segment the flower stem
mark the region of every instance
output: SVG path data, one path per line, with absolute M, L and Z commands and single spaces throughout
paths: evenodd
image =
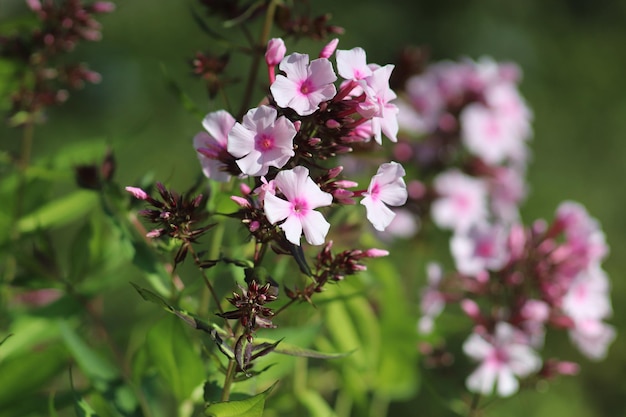
M 250 102 L 252 98 L 254 87 L 255 86 L 261 61 L 264 54 L 265 47 L 269 39 L 271 29 L 277 5 L 277 0 L 271 0 L 268 6 L 261 34 L 256 45 L 253 49 L 253 56 L 249 74 L 240 109 L 238 114 L 237 119 L 241 119 L 250 106 Z
M 480 393 L 475 393 L 472 398 L 472 401 L 469 408 L 467 416 L 469 417 L 473 417 L 478 416 L 479 410 L 479 404 L 481 397 Z
M 221 401 L 223 402 L 229 400 L 230 393 L 232 385 L 236 371 L 236 361 L 233 359 L 229 359 L 226 375 L 225 376 L 224 385 L 221 396 Z

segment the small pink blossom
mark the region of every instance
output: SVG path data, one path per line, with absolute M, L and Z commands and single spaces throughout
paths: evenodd
M 519 383 L 515 377 L 525 377 L 541 369 L 541 359 L 531 347 L 518 341 L 515 328 L 506 322 L 498 322 L 495 327 L 494 335 L 481 335 L 474 333 L 466 340 L 463 347 L 464 352 L 471 358 L 480 362 L 479 367 L 465 380 L 468 390 L 489 396 L 495 388 L 498 395 L 504 397 L 514 394 L 519 389 Z
M 420 309 L 422 316 L 418 322 L 418 331 L 424 334 L 428 334 L 432 332 L 434 325 L 434 319 L 441 314 L 445 306 L 445 298 L 440 289 L 440 286 L 443 279 L 443 273 L 440 265 L 432 262 L 427 264 L 427 277 L 428 285 L 422 290 L 420 304 Z
M 206 132 L 201 132 L 196 135 L 193 140 L 193 144 L 198 154 L 204 175 L 209 178 L 219 182 L 227 182 L 230 178 L 230 174 L 224 170 L 225 166 L 220 157 L 227 152 L 228 135 L 236 121 L 226 110 L 220 110 L 206 115 L 202 122 Z
M 336 54 L 337 70 L 340 76 L 347 80 L 360 80 L 372 75 L 372 69 L 367 65 L 365 52 L 361 47 L 357 47 L 350 50 L 337 50 Z
M 294 154 L 293 145 L 293 139 L 296 134 L 296 130 L 292 122 L 283 116 L 277 117 L 276 109 L 269 106 L 263 105 L 259 107 L 249 110 L 243 118 L 243 124 L 236 123 L 228 135 L 228 143 L 227 148 L 229 153 L 238 158 L 237 164 L 244 174 L 258 176 L 267 174 L 270 166 L 282 168 Z
M 474 224 L 484 221 L 487 215 L 486 201 L 487 193 L 486 186 L 483 181 L 464 174 L 457 170 L 450 170 L 438 175 L 434 181 L 434 186 L 435 190 L 439 196 L 433 203 L 431 209 L 432 218 L 439 227 L 461 231 L 467 230 Z
M 455 261 L 456 266 L 459 272 L 469 275 L 476 275 L 487 270 L 496 271 L 500 269 L 505 265 L 509 258 L 506 248 L 507 238 L 507 232 L 502 225 L 477 224 L 471 227 L 465 232 L 457 232 L 452 238 L 450 242 L 451 251 Z
M 298 166 L 291 170 L 280 171 L 273 181 L 276 188 L 285 196 L 286 200 L 269 193 L 265 193 L 264 208 L 267 219 L 273 224 L 286 220 L 279 225 L 285 233 L 287 240 L 296 245 L 300 245 L 300 238 L 303 231 L 308 243 L 312 245 L 322 245 L 331 225 L 324 218 L 322 214 L 314 210 L 319 207 L 328 206 L 332 203 L 332 195 L 321 190 L 309 176 L 309 170 L 302 166 Z
M 310 115 L 318 109 L 321 102 L 332 99 L 336 93 L 334 83 L 337 78 L 329 60 L 325 58 L 315 59 L 309 63 L 309 55 L 293 53 L 282 60 L 278 68 L 287 75 L 278 75 L 270 87 L 272 95 L 278 105 L 284 108 L 288 107 L 294 109 L 300 116 Z
M 398 107 L 394 104 L 390 102 L 398 97 L 389 86 L 389 80 L 394 67 L 393 65 L 386 65 L 373 71 L 371 75 L 366 77 L 359 82 L 366 95 L 366 101 L 360 105 L 358 111 L 361 116 L 365 118 L 371 118 L 372 133 L 376 142 L 382 144 L 382 133 L 393 142 L 397 142 L 397 134 L 399 129 L 398 120 Z
M 130 193 L 136 198 L 140 200 L 146 200 L 150 197 L 149 196 L 145 191 L 140 188 L 136 187 L 129 186 L 125 187 L 125 190 Z
M 407 194 L 406 185 L 403 178 L 405 171 L 401 165 L 395 162 L 383 163 L 378 169 L 376 174 L 371 180 L 367 191 L 363 193 L 364 197 L 360 203 L 366 207 L 368 221 L 369 220 L 376 230 L 383 231 L 391 222 L 396 214 L 387 206 L 401 206 L 407 201 Z

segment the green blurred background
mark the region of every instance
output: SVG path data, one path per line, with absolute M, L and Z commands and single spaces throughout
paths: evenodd
M 515 1 L 485 0 L 471 2 L 464 0 L 418 1 L 392 0 L 310 1 L 314 13 L 332 12 L 332 22 L 347 29 L 340 39 L 340 48 L 365 47 L 369 62 L 383 63 L 392 62 L 403 45 L 427 45 L 434 60 L 488 56 L 518 63 L 525 73 L 520 89 L 534 112 L 533 156 L 528 178 L 532 190 L 522 212 L 526 220 L 551 217 L 558 203 L 567 199 L 579 201 L 602 223 L 612 252 L 604 266 L 612 279 L 614 316 L 610 322 L 618 328 L 618 336 L 604 362 L 591 363 L 571 349 L 561 356 L 582 361 L 580 377 L 562 378 L 540 392 L 529 392 L 491 406 L 489 416 L 541 416 L 612 417 L 626 415 L 626 356 L 621 333 L 626 330 L 626 286 L 621 272 L 626 270 L 626 228 L 624 180 L 626 159 L 626 1 L 540 0 Z M 191 77 L 188 62 L 196 51 L 209 50 L 212 41 L 197 28 L 188 10 L 201 10 L 192 0 L 119 0 L 117 11 L 100 19 L 104 26 L 102 42 L 80 46 L 75 56 L 103 75 L 103 83 L 73 93 L 67 104 L 50 112 L 49 122 L 36 130 L 34 158 L 43 157 L 73 142 L 100 141 L 112 145 L 118 161 L 117 182 L 131 185 L 148 170 L 175 187 L 186 188 L 199 171 L 190 138 L 201 129 L 198 119 L 183 110 L 177 98 L 167 88 L 161 64 L 204 111 L 213 110 L 199 81 Z M 394 405 L 391 414 L 438 416 L 448 415 L 434 405 L 429 393 L 424 390 L 414 402 Z M 27 12 L 22 0 L 0 0 L 0 21 Z M 18 150 L 19 131 L 0 126 L 0 149 Z M 314 53 L 320 48 L 309 42 L 288 45 L 288 49 Z

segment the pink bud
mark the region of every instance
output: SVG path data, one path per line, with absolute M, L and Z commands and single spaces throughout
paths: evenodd
M 342 166 L 339 166 L 329 169 L 327 174 L 329 179 L 335 178 L 336 177 L 343 171 L 343 167 Z
M 161 236 L 163 234 L 164 230 L 162 229 L 154 229 L 146 234 L 146 237 L 151 238 L 157 238 Z
M 342 188 L 353 188 L 358 186 L 358 183 L 353 181 L 347 180 L 339 180 L 334 182 L 335 185 Z
M 374 258 L 388 256 L 390 253 L 386 250 L 378 249 L 376 248 L 372 248 L 367 250 L 363 252 L 364 257 Z
M 143 190 L 141 188 L 128 186 L 124 188 L 126 189 L 125 190 L 130 193 L 136 198 L 142 200 L 147 200 L 149 197 L 147 193 Z
M 329 58 L 334 53 L 339 41 L 336 37 L 335 39 L 331 40 L 328 44 L 323 47 L 319 55 L 319 58 Z
M 240 186 L 240 190 L 243 195 L 249 195 L 251 192 L 251 187 L 244 183 L 241 183 Z
M 330 119 L 326 121 L 326 127 L 330 128 L 331 129 L 337 129 L 341 127 L 341 123 L 336 120 L 332 119 Z
M 298 132 L 299 132 L 302 122 L 303 121 L 298 120 L 294 122 L 293 123 L 297 133 Z
M 260 222 L 255 220 L 250 223 L 249 228 L 250 232 L 254 232 L 258 230 L 260 227 Z
M 245 208 L 250 207 L 250 204 L 248 200 L 242 197 L 236 196 L 231 196 L 230 198 L 236 203 L 240 206 Z
M 573 362 L 563 361 L 562 362 L 558 362 L 556 365 L 556 369 L 559 374 L 564 375 L 574 375 L 578 374 L 580 368 L 578 364 Z
M 94 13 L 109 13 L 114 11 L 116 7 L 114 3 L 105 1 L 97 1 L 91 5 L 91 7 Z
M 42 8 L 42 6 L 39 0 L 26 0 L 27 5 L 31 10 L 36 12 L 41 10 Z
M 284 41 L 280 38 L 274 38 L 269 40 L 266 51 L 265 55 L 265 59 L 268 66 L 275 66 L 279 64 L 284 57 L 286 52 L 286 47 Z
M 460 303 L 461 309 L 471 318 L 476 321 L 481 321 L 481 316 L 480 309 L 477 303 L 472 300 L 468 299 L 463 299 Z

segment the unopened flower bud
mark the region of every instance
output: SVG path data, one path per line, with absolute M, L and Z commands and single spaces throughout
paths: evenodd
M 330 128 L 331 129 L 337 129 L 341 127 L 341 123 L 336 120 L 332 119 L 330 119 L 326 121 L 326 127 Z
M 242 197 L 236 196 L 231 196 L 230 198 L 237 204 L 242 207 L 247 208 L 245 207 L 250 207 L 250 204 L 248 200 Z
M 286 47 L 284 41 L 280 38 L 274 38 L 269 40 L 266 51 L 265 55 L 265 59 L 268 66 L 275 66 L 279 64 L 284 57 L 286 52 Z
M 372 248 L 363 252 L 363 256 L 365 257 L 372 258 L 388 256 L 389 252 L 386 250 L 374 248 Z
M 323 47 L 319 55 L 319 58 L 330 58 L 330 56 L 334 53 L 339 41 L 336 37 Z
M 128 186 L 124 188 L 126 189 L 125 190 L 130 193 L 136 198 L 142 200 L 147 200 L 149 197 L 147 193 L 143 190 L 141 188 Z
M 465 299 L 460 302 L 461 309 L 472 319 L 477 322 L 481 320 L 481 316 L 480 309 L 478 305 L 475 301 L 469 299 Z

